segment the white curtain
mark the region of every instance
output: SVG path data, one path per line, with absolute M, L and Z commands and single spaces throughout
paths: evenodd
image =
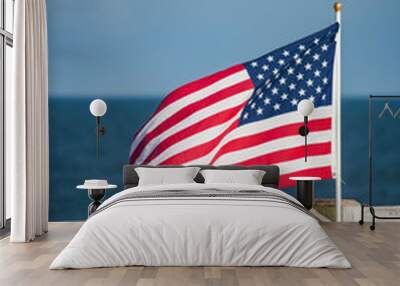
M 6 186 L 11 189 L 11 233 L 10 242 L 28 242 L 47 231 L 48 227 L 48 109 L 48 63 L 47 40 L 46 5 L 45 0 L 15 0 L 14 49 L 13 94 L 5 100 L 7 106 L 6 115 Z

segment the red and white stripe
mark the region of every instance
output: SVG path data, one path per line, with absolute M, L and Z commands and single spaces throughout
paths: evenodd
M 170 165 L 174 164 L 183 165 L 203 164 L 224 165 L 253 165 L 274 164 L 280 166 L 281 172 L 281 187 L 292 185 L 288 178 L 293 175 L 317 175 L 323 178 L 331 178 L 331 144 L 332 138 L 331 125 L 332 115 L 331 106 L 317 107 L 310 118 L 309 125 L 310 132 L 308 153 L 309 159 L 306 165 L 304 161 L 304 138 L 298 135 L 298 130 L 303 123 L 297 112 L 291 112 L 263 120 L 239 126 L 241 112 L 254 91 L 254 86 L 244 66 L 237 65 L 225 70 L 182 86 L 167 96 L 150 119 L 136 135 L 131 146 L 130 155 L 131 164 Z
M 149 161 L 148 157 L 153 152 L 159 152 L 160 148 L 164 149 L 185 139 L 196 135 L 196 133 L 213 127 L 214 122 L 219 122 L 223 125 L 227 121 L 238 115 L 238 114 L 251 96 L 254 86 L 244 66 L 242 65 L 237 65 L 222 71 L 190 83 L 181 87 L 170 94 L 164 99 L 155 113 L 135 137 L 130 149 L 130 162 L 138 164 Z M 173 143 L 166 145 L 159 145 L 172 136 L 176 136 L 175 140 L 169 139 Z M 151 155 L 151 159 L 155 159 L 155 155 Z M 204 143 L 204 140 L 195 143 Z M 190 130 L 195 130 L 198 132 L 190 132 Z M 205 141 L 210 137 L 205 137 Z

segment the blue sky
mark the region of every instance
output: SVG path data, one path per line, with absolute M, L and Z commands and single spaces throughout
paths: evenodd
M 187 0 L 151 0 L 147 1 L 117 0 L 47 0 L 49 52 L 49 85 L 50 95 L 151 95 L 162 96 L 180 85 L 237 63 L 244 62 L 316 31 L 334 22 L 333 1 L 313 0 L 248 0 L 205 0 L 201 1 Z M 400 94 L 400 0 L 353 0 L 343 2 L 343 92 L 346 96 L 353 95 L 365 96 L 371 93 L 380 94 Z

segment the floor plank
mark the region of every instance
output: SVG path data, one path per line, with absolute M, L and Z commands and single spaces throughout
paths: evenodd
M 279 267 L 127 267 L 78 270 L 65 270 L 51 271 L 47 269 L 51 262 L 80 228 L 82 222 L 69 222 L 67 223 L 50 223 L 49 233 L 29 244 L 10 244 L 7 238 L 0 240 L 0 285 L 4 286 L 29 285 L 68 285 L 125 285 L 148 286 L 178 286 L 182 285 L 207 286 L 225 285 L 232 286 L 301 285 L 307 286 L 322 285 L 372 285 L 376 286 L 385 285 L 399 285 L 398 278 L 400 271 L 400 235 L 398 222 L 383 222 L 378 224 L 376 231 L 370 231 L 367 225 L 361 226 L 354 223 L 323 223 L 322 225 L 331 238 L 345 254 L 352 264 L 353 269 L 314 269 Z

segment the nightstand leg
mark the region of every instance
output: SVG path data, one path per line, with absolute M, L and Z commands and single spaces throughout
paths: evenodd
M 88 191 L 88 195 L 91 200 L 93 200 L 93 202 L 89 204 L 88 209 L 88 216 L 89 216 L 94 212 L 95 212 L 98 207 L 99 207 L 101 203 L 101 199 L 104 197 L 105 193 L 105 189 L 89 189 Z
M 313 188 L 314 182 L 310 180 L 299 180 L 301 181 L 297 181 L 297 199 L 303 204 L 305 208 L 309 210 L 312 208 L 313 204 L 314 191 Z
M 101 203 L 100 201 L 94 201 L 90 203 L 88 207 L 88 217 L 97 210 L 98 206 L 99 207 Z

